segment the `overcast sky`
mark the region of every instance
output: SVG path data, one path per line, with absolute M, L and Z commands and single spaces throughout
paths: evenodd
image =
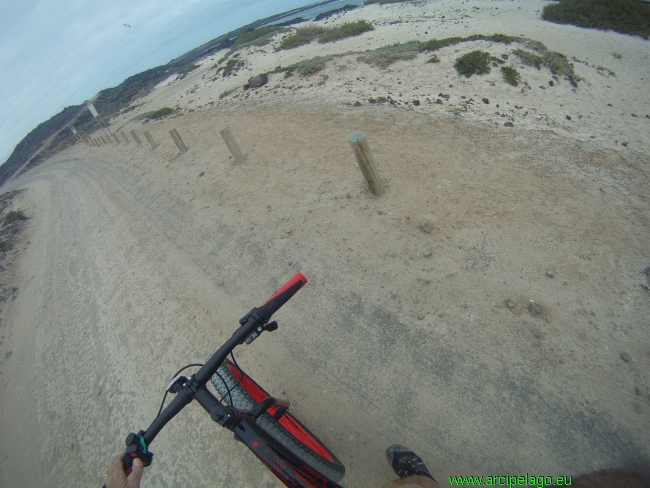
M 79 0 L 5 0 L 0 3 L 0 140 L 0 164 L 5 162 L 17 144 L 35 127 L 68 106 L 80 104 L 103 89 L 118 85 L 126 78 L 143 70 L 164 64 L 198 46 L 229 31 L 259 19 L 313 3 L 317 0 L 119 0 L 101 1 Z

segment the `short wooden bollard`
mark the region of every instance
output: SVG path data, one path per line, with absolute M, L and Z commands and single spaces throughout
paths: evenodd
M 223 138 L 226 144 L 234 158 L 237 163 L 242 163 L 245 157 L 238 144 L 231 132 L 228 125 L 222 127 L 219 131 Z
M 141 145 L 141 141 L 137 135 L 135 131 L 136 130 L 131 130 L 130 133 L 137 145 Z
M 178 147 L 181 153 L 185 153 L 188 149 L 185 145 L 180 136 L 175 128 L 171 130 L 170 129 L 169 133 L 174 141 Z
M 144 134 L 151 146 L 151 150 L 153 151 L 159 144 L 155 142 L 149 131 L 144 131 Z
M 126 144 L 130 144 L 128 143 L 130 142 L 126 134 L 122 131 L 121 130 L 120 135 L 121 135 L 123 139 Z
M 364 133 L 358 133 L 351 136 L 349 140 L 354 152 L 357 161 L 361 171 L 370 188 L 375 195 L 380 195 L 384 192 L 384 187 L 382 182 L 373 156 Z
M 118 145 L 119 143 L 120 145 L 120 141 L 117 135 L 117 133 L 116 133 L 111 134 L 113 135 L 114 139 Z

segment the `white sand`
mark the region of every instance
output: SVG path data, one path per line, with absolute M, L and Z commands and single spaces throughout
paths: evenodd
M 396 441 L 418 451 L 444 488 L 450 475 L 573 475 L 598 469 L 648 466 L 650 447 L 649 306 L 645 268 L 650 265 L 648 167 L 647 40 L 540 22 L 541 2 L 481 2 L 461 4 L 427 2 L 415 5 L 373 6 L 348 13 L 334 22 L 363 18 L 377 23 L 376 30 L 354 39 L 274 53 L 270 45 L 243 53 L 251 69 L 236 76 L 209 82 L 218 53 L 183 80 L 163 83 L 144 100 L 146 105 L 114 121 L 111 130 L 150 130 L 161 144 L 155 151 L 129 143 L 96 148 L 78 145 L 34 169 L 5 188 L 29 188 L 14 204 L 33 216 L 11 273 L 21 293 L 3 306 L 0 351 L 0 486 L 100 486 L 103 467 L 129 431 L 148 426 L 170 375 L 185 363 L 205 359 L 235 328 L 239 318 L 300 269 L 311 281 L 277 316 L 281 328 L 238 352 L 240 363 L 263 387 L 292 401 L 292 410 L 340 457 L 347 469 L 344 487 L 378 487 L 393 476 L 382 451 Z M 426 64 L 427 54 L 380 70 L 357 62 L 354 55 L 332 61 L 323 72 L 306 79 L 273 74 L 268 86 L 218 100 L 219 94 L 256 74 L 302 59 L 416 39 L 497 32 L 533 38 L 560 52 L 615 71 L 615 78 L 598 74 L 596 68 L 574 63 L 582 81 L 575 92 L 566 80 L 550 89 L 548 71 L 516 66 L 532 89 L 523 91 L 503 83 L 498 69 L 486 76 L 458 77 L 452 66 L 456 56 L 477 48 L 508 55 L 516 47 L 480 42 L 440 50 L 441 64 Z M 154 441 L 155 464 L 146 471 L 144 486 L 281 486 L 229 433 L 214 427 L 206 414 L 193 404 Z M 346 138 L 358 131 L 365 132 L 389 191 L 379 199 L 368 194 Z M 234 165 L 217 129 L 228 123 L 248 158 L 242 165 Z M 144 111 L 179 105 L 183 115 L 145 124 L 126 121 Z M 190 150 L 181 156 L 166 131 L 176 127 Z M 367 98 L 389 95 L 402 105 L 368 104 Z M 544 309 L 541 317 L 529 314 L 531 299 Z M 432 104 L 439 92 L 451 95 L 448 103 Z M 418 229 L 424 219 L 434 226 L 430 235 Z

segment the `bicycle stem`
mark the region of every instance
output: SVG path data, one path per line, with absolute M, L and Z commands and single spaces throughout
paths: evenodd
M 249 313 L 247 322 L 235 331 L 229 340 L 220 347 L 217 351 L 181 390 L 173 400 L 152 423 L 146 431 L 143 437 L 148 447 L 163 427 L 188 404 L 194 399 L 196 391 L 204 387 L 233 349 L 238 345 L 244 342 L 247 337 L 258 327 L 264 325 L 259 321 L 264 319 L 257 314 L 254 308 L 253 313 Z

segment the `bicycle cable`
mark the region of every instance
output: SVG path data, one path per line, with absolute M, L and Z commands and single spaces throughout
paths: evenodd
M 204 364 L 197 363 L 193 363 L 186 366 L 182 368 L 174 374 L 172 378 L 176 378 L 181 372 L 188 368 L 197 366 L 200 367 L 204 366 Z M 157 417 L 160 416 L 161 412 L 162 412 L 168 391 L 166 390 L 164 395 L 163 398 Z

